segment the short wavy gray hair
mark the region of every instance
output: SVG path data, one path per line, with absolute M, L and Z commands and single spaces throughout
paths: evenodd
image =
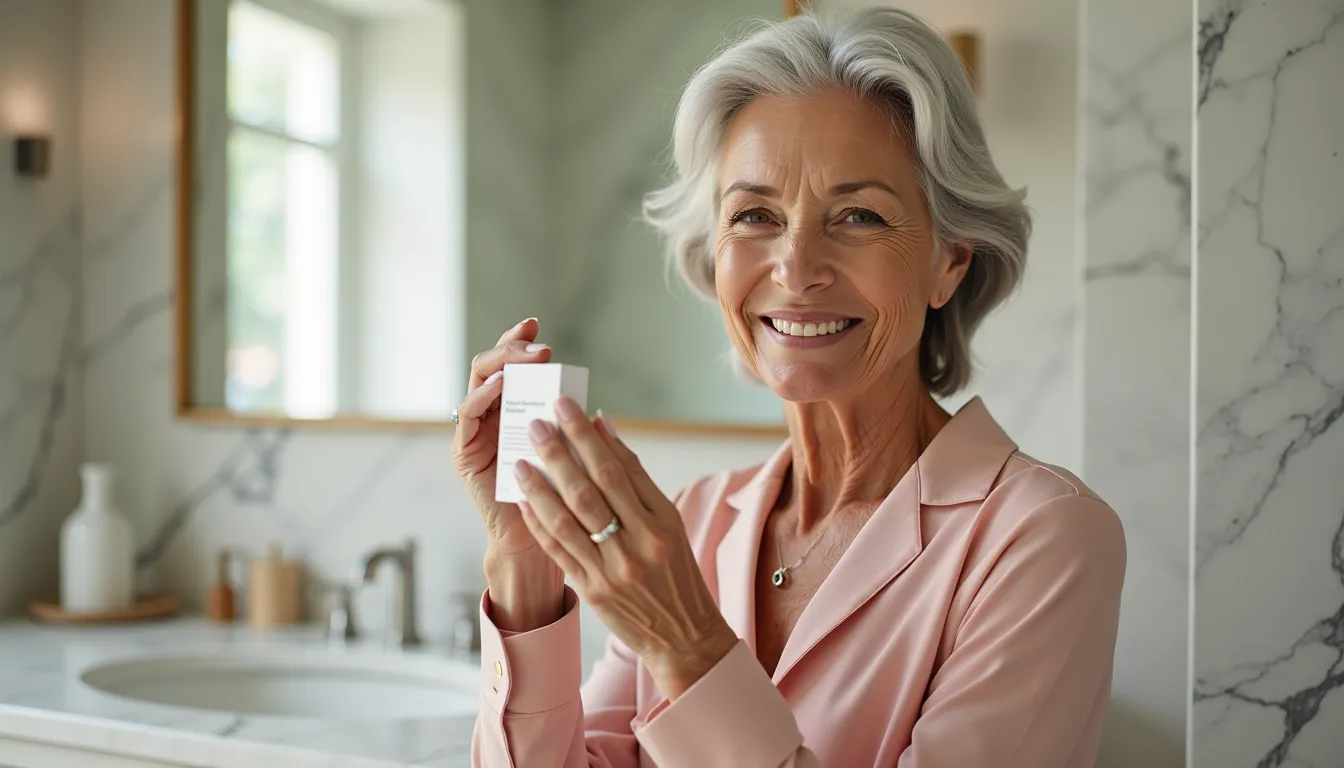
M 1025 190 L 1009 188 L 990 157 L 979 120 L 973 89 L 959 58 L 932 27 L 911 13 L 892 8 L 876 8 L 842 14 L 806 14 L 781 22 L 771 22 L 721 51 L 694 74 L 682 94 L 675 119 L 673 143 L 674 179 L 645 198 L 644 216 L 664 234 L 671 259 L 690 286 L 708 299 L 715 299 L 715 266 L 712 245 L 717 216 L 716 169 L 721 142 L 734 115 L 754 98 L 765 95 L 806 95 L 838 86 L 889 108 L 903 136 L 911 137 L 920 163 L 920 180 L 939 246 L 966 246 L 974 253 L 967 275 L 950 301 L 942 309 L 928 309 L 919 354 L 921 376 L 933 394 L 950 395 L 966 385 L 972 373 L 970 340 L 980 321 L 1015 289 L 1023 272 L 1032 219 L 1024 202 Z

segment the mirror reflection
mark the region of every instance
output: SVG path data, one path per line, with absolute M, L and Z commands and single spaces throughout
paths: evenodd
M 228 416 L 442 422 L 463 397 L 471 351 L 492 347 L 503 332 L 525 317 L 537 317 L 557 360 L 590 368 L 589 407 L 652 427 L 773 427 L 782 423 L 782 405 L 768 390 L 735 375 L 719 309 L 691 295 L 669 271 L 657 233 L 641 220 L 641 199 L 667 177 L 672 110 L 686 78 L 744 19 L 779 17 L 777 0 L 735 0 L 690 12 L 671 1 L 613 4 L 463 3 L 444 0 L 188 0 L 192 7 L 188 86 L 193 199 L 182 224 L 190 233 L 182 270 L 191 304 L 184 359 L 190 360 L 185 410 Z M 657 51 L 628 46 L 633 30 L 667 30 Z
M 197 184 L 194 256 L 191 263 L 196 302 L 193 348 L 195 401 L 233 412 L 322 419 L 343 413 L 402 419 L 445 419 L 456 401 L 462 341 L 461 273 L 461 70 L 455 37 L 459 26 L 452 6 L 435 0 L 201 0 L 196 5 L 194 92 Z

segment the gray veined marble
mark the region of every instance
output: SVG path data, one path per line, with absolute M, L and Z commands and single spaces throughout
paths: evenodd
M 74 475 L 81 445 L 82 375 L 80 367 L 83 319 L 80 252 L 83 224 L 78 166 L 77 4 L 71 0 L 44 3 L 0 2 L 0 121 L 3 150 L 0 168 L 0 616 L 10 611 L 34 594 L 54 592 L 56 539 L 61 520 L 76 504 L 77 491 L 63 480 Z M 23 178 L 11 172 L 9 140 L 19 131 L 40 129 L 51 138 L 54 154 L 49 176 L 42 179 Z
M 1206 2 L 1200 3 L 1199 52 L 1198 373 L 1196 425 L 1196 571 L 1193 765 L 1200 766 L 1339 766 L 1344 752 L 1344 468 L 1344 243 L 1339 200 L 1344 198 L 1344 97 L 1338 82 L 1344 67 L 1344 1 Z
M 1103 768 L 1175 768 L 1184 764 L 1187 704 L 1189 521 L 1189 420 L 1191 289 L 1192 21 L 1189 7 L 1163 0 L 1087 0 L 1083 8 L 1086 28 L 1084 87 L 1084 244 L 1082 269 L 1082 477 L 1117 509 L 1126 530 L 1128 561 L 1110 709 L 1099 765 Z
M 12 268 L 0 269 L 0 356 L 7 362 L 0 375 L 0 441 L 6 445 L 6 458 L 14 462 L 6 473 L 10 488 L 0 487 L 0 529 L 34 507 L 57 437 L 58 425 L 65 416 L 79 362 L 79 308 L 75 297 L 78 287 L 78 224 L 73 212 L 29 253 L 20 257 Z M 35 338 L 39 334 L 50 339 L 49 346 Z
M 282 430 L 246 432 L 226 458 L 208 475 L 194 486 L 148 533 L 136 554 L 137 566 L 142 568 L 151 566 L 160 560 L 173 538 L 187 523 L 190 517 L 217 494 L 223 494 L 232 505 L 267 505 L 273 501 L 279 477 L 281 459 L 289 441 L 290 431 Z

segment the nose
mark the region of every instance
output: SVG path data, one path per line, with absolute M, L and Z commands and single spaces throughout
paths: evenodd
M 805 231 L 792 230 L 786 238 L 781 239 L 775 253 L 772 274 L 772 281 L 788 292 L 799 295 L 820 291 L 831 285 L 835 278 L 833 267 L 823 239 Z

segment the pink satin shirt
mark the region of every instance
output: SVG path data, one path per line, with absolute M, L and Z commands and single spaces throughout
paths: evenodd
M 685 488 L 676 499 L 705 578 L 740 643 L 672 704 L 662 697 L 637 657 L 614 637 L 583 688 L 577 598 L 569 591 L 566 614 L 552 625 L 521 634 L 502 634 L 490 621 L 488 592 L 482 601 L 483 687 L 472 764 L 492 768 L 652 768 L 776 768 L 780 766 L 927 768 L 1083 768 L 1094 763 L 1108 703 L 1126 552 L 1117 514 L 1070 473 L 1022 455 L 977 398 L 960 409 L 876 510 L 816 592 L 789 638 L 772 677 L 755 656 L 756 563 L 764 525 L 792 459 L 787 443 L 764 466 L 710 476 Z

